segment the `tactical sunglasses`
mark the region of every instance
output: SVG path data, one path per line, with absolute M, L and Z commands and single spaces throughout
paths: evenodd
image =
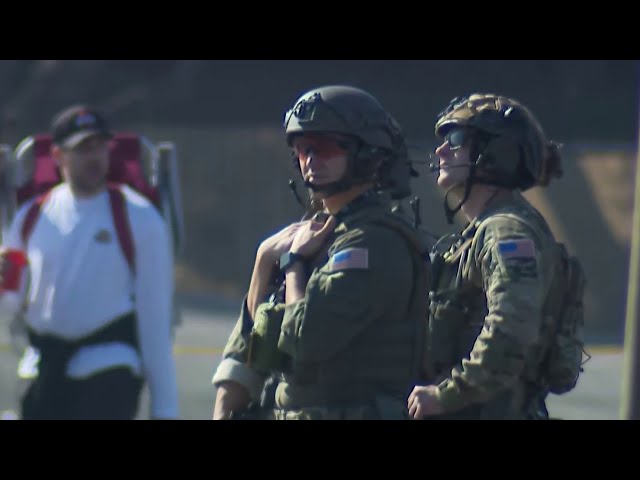
M 449 150 L 454 151 L 459 149 L 466 145 L 471 137 L 472 133 L 470 130 L 463 128 L 454 128 L 445 135 L 444 140 L 449 146 Z

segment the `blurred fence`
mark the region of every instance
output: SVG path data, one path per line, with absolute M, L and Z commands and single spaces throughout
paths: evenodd
M 296 178 L 281 129 L 275 127 L 253 128 L 160 128 L 144 125 L 130 127 L 156 141 L 171 140 L 177 144 L 185 214 L 186 244 L 176 270 L 177 289 L 183 293 L 222 295 L 234 299 L 239 299 L 247 288 L 257 246 L 261 240 L 281 227 L 299 218 L 303 212 L 295 200 L 287 184 L 289 178 Z M 582 259 L 588 278 L 586 305 L 588 330 L 591 335 L 606 340 L 620 340 L 623 334 L 624 314 L 633 199 L 633 183 L 636 160 L 635 144 L 565 144 L 563 164 L 565 175 L 546 189 L 537 188 L 525 194 L 548 220 L 557 237 Z M 435 179 L 424 166 L 419 168 L 421 175 L 413 184 L 415 194 L 420 197 L 423 223 L 428 230 L 440 235 L 460 226 L 448 226 L 444 219 L 441 193 L 435 186 Z M 411 157 L 428 159 L 429 146 L 420 151 L 414 151 Z
M 187 238 L 181 269 L 180 288 L 215 288 L 239 297 L 247 287 L 256 249 L 260 240 L 283 225 L 298 218 L 302 213 L 287 185 L 287 180 L 295 177 L 289 158 L 289 152 L 279 129 L 264 128 L 255 130 L 167 131 L 149 131 L 150 135 L 177 141 L 181 162 Z M 556 236 L 582 259 L 589 282 L 586 294 L 587 323 L 590 334 L 613 340 L 622 338 L 633 199 L 633 181 L 636 161 L 635 144 L 566 144 L 564 150 L 564 177 L 546 189 L 536 188 L 525 194 L 548 220 Z M 414 181 L 414 193 L 420 197 L 423 222 L 428 229 L 439 235 L 450 231 L 442 212 L 442 194 L 435 186 L 434 177 L 423 167 L 421 177 Z M 414 152 L 416 158 L 422 152 Z

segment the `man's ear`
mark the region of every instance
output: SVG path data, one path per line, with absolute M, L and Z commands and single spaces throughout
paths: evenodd
M 61 162 L 63 158 L 63 152 L 61 148 L 57 145 L 56 144 L 52 144 L 51 149 L 51 155 L 55 163 L 58 167 L 59 169 L 61 166 Z

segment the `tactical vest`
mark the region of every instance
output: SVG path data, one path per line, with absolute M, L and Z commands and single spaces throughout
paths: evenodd
M 430 293 L 430 306 L 428 339 L 425 362 L 428 383 L 437 384 L 449 377 L 452 367 L 462 368 L 462 360 L 469 357 L 474 344 L 484 325 L 485 318 L 488 313 L 485 292 L 481 286 L 462 279 L 462 268 L 469 253 L 473 237 L 481 222 L 477 222 L 460 235 L 453 235 L 443 238 L 434 248 L 432 254 L 433 276 L 433 287 Z M 537 392 L 532 391 L 523 383 L 500 393 L 487 402 L 476 403 L 459 410 L 435 418 L 442 419 L 519 419 L 528 417 L 528 410 L 533 407 Z
M 570 256 L 563 245 L 554 241 L 547 253 L 547 261 L 554 265 L 553 274 L 547 288 L 539 337 L 530 350 L 520 384 L 511 394 L 523 396 L 514 403 L 508 393 L 484 405 L 471 407 L 471 417 L 486 416 L 482 411 L 496 410 L 496 404 L 511 405 L 522 403 L 523 416 L 538 415 L 527 411 L 538 408 L 533 403 L 545 398 L 547 392 L 563 393 L 572 389 L 581 370 L 583 317 L 582 302 L 585 280 L 580 264 L 575 257 Z M 474 236 L 482 221 L 477 221 L 462 233 L 445 237 L 438 242 L 432 251 L 433 287 L 430 293 L 430 310 L 428 344 L 426 351 L 426 370 L 429 383 L 438 383 L 448 377 L 452 368 L 461 366 L 462 359 L 468 358 L 477 337 L 482 330 L 487 313 L 486 298 L 482 285 L 476 285 L 462 278 L 462 266 L 465 262 Z M 504 216 L 523 223 L 534 231 L 541 231 L 553 237 L 545 221 L 535 209 L 525 209 L 516 214 L 508 209 L 492 213 L 492 217 Z M 519 412 L 512 412 L 517 419 Z
M 464 235 L 456 234 L 445 237 L 434 246 L 431 256 L 433 281 L 429 296 L 429 306 L 428 341 L 425 354 L 425 379 L 432 383 L 438 383 L 449 375 L 451 369 L 469 355 L 474 343 L 482 328 L 487 311 L 484 290 L 479 286 L 462 282 L 462 257 L 468 253 L 477 226 L 466 230 Z
M 366 381 L 366 375 L 353 374 L 353 381 L 346 384 L 338 378 L 342 372 L 333 366 L 324 372 L 322 382 L 317 381 L 314 367 L 292 373 L 288 372 L 288 359 L 276 350 L 264 347 L 265 343 L 273 345 L 277 337 L 284 313 L 284 305 L 272 296 L 272 302 L 258 309 L 252 334 L 255 342 L 248 362 L 254 369 L 258 366 L 264 372 L 274 366 L 280 371 L 267 383 L 259 415 L 263 419 L 266 411 L 275 418 L 315 418 L 319 415 L 324 418 L 353 418 L 359 415 L 353 412 L 361 412 L 362 418 L 393 418 L 400 419 L 405 417 L 406 402 L 404 398 L 391 398 L 380 392 L 377 383 Z M 412 288 L 409 305 L 406 314 L 409 318 L 423 318 L 427 308 L 427 293 L 430 283 L 430 258 L 421 249 L 422 244 L 403 221 L 390 212 L 386 213 L 355 212 L 346 219 L 351 226 L 374 224 L 389 228 L 400 234 L 410 248 L 413 267 L 413 283 L 406 288 Z M 401 326 L 397 328 L 412 328 L 411 332 L 396 332 L 414 340 L 413 344 L 402 346 L 403 351 L 411 350 L 413 369 L 407 381 L 408 388 L 419 380 L 424 351 L 427 320 Z M 326 263 L 326 249 L 309 266 L 310 271 Z M 394 373 L 394 365 L 386 365 L 389 375 L 406 377 L 406 371 Z M 335 372 L 336 380 L 335 386 L 326 376 L 330 370 Z M 371 400 L 368 404 L 354 404 L 355 398 Z M 290 408 L 286 405 L 313 405 L 309 408 Z M 276 408 L 275 396 L 279 399 L 282 408 Z M 382 339 L 386 332 L 379 332 Z M 261 345 L 256 354 L 256 345 Z M 269 359 L 265 363 L 258 359 Z

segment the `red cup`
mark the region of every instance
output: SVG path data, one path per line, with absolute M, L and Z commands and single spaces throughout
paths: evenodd
M 16 249 L 7 249 L 2 254 L 6 264 L 3 274 L 3 280 L 0 286 L 0 290 L 5 291 L 17 291 L 21 286 L 21 281 L 23 269 L 28 263 L 27 257 L 24 251 Z

